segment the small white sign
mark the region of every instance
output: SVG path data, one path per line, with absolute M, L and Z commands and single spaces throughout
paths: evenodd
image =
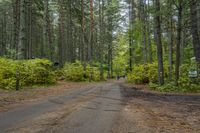
M 189 77 L 192 78 L 197 78 L 198 76 L 198 72 L 196 71 L 189 71 Z

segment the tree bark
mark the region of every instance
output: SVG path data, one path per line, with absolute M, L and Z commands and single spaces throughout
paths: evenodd
M 59 42 L 58 47 L 59 51 L 58 55 L 59 53 L 58 57 L 59 55 L 59 62 L 61 65 L 62 67 L 64 64 L 64 57 L 63 59 L 64 55 L 64 50 L 63 48 L 65 44 L 64 33 L 64 13 L 63 9 L 64 11 L 63 6 L 63 0 L 59 0 Z
M 14 13 L 13 11 L 14 17 L 14 48 L 18 54 L 19 37 L 20 29 L 20 7 L 21 9 L 20 4 L 21 3 L 20 0 L 15 0 L 14 5 L 14 11 L 13 9 Z M 18 58 L 16 54 L 14 58 L 17 59 Z
M 160 0 L 155 0 L 156 14 L 154 19 L 155 23 L 155 42 L 157 46 L 157 50 L 158 62 L 158 83 L 161 85 L 165 84 L 164 83 L 164 75 L 163 60 L 163 52 L 162 48 L 161 33 L 161 22 L 159 12 L 160 14 Z
M 182 9 L 183 11 L 182 6 L 182 0 L 179 0 L 178 3 L 179 3 L 178 12 L 178 18 L 177 33 L 177 41 L 176 45 L 177 43 L 176 48 L 176 60 L 175 75 L 175 85 L 178 86 L 179 77 L 180 73 L 179 75 L 180 61 L 180 56 L 181 56 L 180 52 L 181 40 L 182 24 Z
M 26 0 L 21 0 L 20 7 L 20 29 L 19 36 L 20 40 L 19 38 L 18 51 L 18 59 L 26 59 L 26 48 L 25 50 L 26 46 Z
M 193 45 L 194 55 L 196 59 L 196 61 L 198 64 L 198 70 L 200 70 L 200 35 L 198 31 L 198 27 L 199 29 L 197 21 L 198 20 L 197 9 L 197 1 L 199 0 L 192 0 L 190 4 L 190 8 L 191 16 L 190 14 L 191 20 L 191 30 L 193 41 Z

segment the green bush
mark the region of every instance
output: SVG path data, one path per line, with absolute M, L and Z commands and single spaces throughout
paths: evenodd
M 99 68 L 95 67 L 90 67 L 90 65 L 86 64 L 86 71 L 84 71 L 84 67 L 82 63 L 79 61 L 74 62 L 76 63 L 66 63 L 64 66 L 63 71 L 64 77 L 66 80 L 73 81 L 89 81 L 90 77 L 92 77 L 92 81 L 99 81 L 100 79 L 100 75 Z
M 99 71 L 99 68 L 96 67 L 91 67 L 88 64 L 86 68 L 86 80 L 89 80 L 90 77 L 91 76 L 93 81 L 100 81 L 100 71 Z M 92 76 L 91 75 L 92 75 Z
M 148 64 L 148 74 L 149 82 L 153 83 L 157 83 L 158 79 L 158 68 L 157 63 L 151 63 L 153 64 Z
M 66 63 L 64 66 L 63 71 L 64 77 L 66 80 L 75 81 L 84 81 L 84 69 L 83 65 L 79 62 L 75 62 L 77 63 Z
M 146 65 L 135 65 L 133 68 L 132 72 L 130 73 L 128 73 L 127 78 L 128 82 L 135 83 L 135 84 L 139 84 L 148 83 L 149 82 L 148 73 L 148 66 Z
M 149 84 L 150 88 L 163 92 L 200 92 L 200 83 L 199 85 L 200 81 L 199 78 L 189 78 L 188 73 L 191 70 L 195 70 L 196 67 L 195 64 L 182 64 L 180 67 L 180 72 L 179 83 L 178 81 L 179 86 L 175 86 L 174 82 L 167 82 L 162 86 L 158 86 L 160 85 L 153 83 L 155 82 L 152 82 Z M 166 77 L 169 75 L 165 75 Z
M 190 78 L 188 74 L 189 71 L 198 70 L 194 68 L 197 67 L 193 64 L 191 65 L 187 64 L 183 64 L 182 66 L 181 64 L 180 71 L 179 86 L 180 87 L 190 91 L 200 91 L 200 86 L 199 82 L 200 84 L 200 79 L 198 78 Z
M 137 84 L 144 84 L 152 82 L 153 83 L 157 83 L 158 75 L 158 71 L 157 73 L 158 68 L 157 63 L 153 63 L 151 64 L 135 65 L 133 68 L 132 72 L 128 73 L 128 82 L 134 83 Z M 167 65 L 164 65 L 164 70 L 165 74 L 164 74 L 166 78 L 168 75 L 168 69 Z
M 48 60 L 44 59 L 39 59 L 18 61 L 4 58 L 0 58 L 0 65 L 1 63 L 0 70 L 0 88 L 3 89 L 14 89 L 16 85 L 16 73 L 19 72 L 20 85 L 22 86 L 26 86 L 38 84 L 50 84 L 55 83 L 55 80 L 54 75 L 51 68 L 52 67 L 52 63 Z
M 17 63 L 12 60 L 3 58 L 0 58 L 0 65 L 1 63 L 0 68 L 0 88 L 5 89 L 13 88 L 15 86 L 16 78 L 15 80 L 16 67 Z
M 33 60 L 24 61 L 20 64 L 22 65 L 21 70 L 22 68 L 22 73 L 21 77 L 23 78 L 25 85 L 34 84 L 50 84 L 55 83 L 55 78 L 54 74 L 52 70 L 52 62 L 48 60 L 44 59 L 35 59 Z

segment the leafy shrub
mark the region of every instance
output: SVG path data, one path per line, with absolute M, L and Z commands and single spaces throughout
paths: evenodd
M 7 89 L 12 88 L 15 86 L 16 78 L 15 80 L 16 66 L 16 62 L 13 61 L 13 60 L 2 58 L 0 58 L 0 65 L 1 63 L 0 68 L 0 88 Z
M 166 84 L 162 86 L 159 86 L 158 84 L 150 83 L 149 85 L 151 89 L 152 87 L 152 89 L 164 92 L 200 92 L 200 87 L 199 82 L 200 84 L 199 78 L 189 78 L 188 73 L 191 70 L 195 70 L 196 67 L 195 64 L 184 64 L 180 66 L 180 72 L 179 83 L 178 81 L 179 86 L 175 86 L 174 83 L 175 82 L 166 82 Z
M 153 63 L 151 64 L 135 65 L 133 68 L 133 69 L 131 73 L 128 73 L 128 82 L 134 83 L 137 84 L 145 84 L 150 82 L 155 83 L 157 83 L 158 75 L 158 71 L 157 73 L 158 68 L 157 63 Z M 164 70 L 165 74 L 164 74 L 166 78 L 168 75 L 168 69 L 167 65 L 164 65 Z
M 16 73 L 19 72 L 20 84 L 22 86 L 27 86 L 37 84 L 50 84 L 55 83 L 55 80 L 54 75 L 51 69 L 52 65 L 52 63 L 48 60 L 44 59 L 40 59 L 17 61 L 9 59 L 4 58 L 0 58 L 0 65 L 1 63 L 0 70 L 0 88 L 5 89 L 14 89 L 16 85 Z
M 150 83 L 149 86 L 151 89 L 156 90 L 162 92 L 200 92 L 200 86 L 196 84 L 190 84 L 190 86 L 175 86 L 173 82 L 169 83 L 164 84 L 166 85 L 160 86 L 158 84 Z
M 54 71 L 54 73 L 56 80 L 64 80 L 65 79 L 64 74 L 64 73 L 63 69 L 58 69 Z
M 157 63 L 152 63 L 154 64 L 148 64 L 148 74 L 149 82 L 156 83 L 157 83 L 158 79 L 158 68 Z
M 54 74 L 52 70 L 52 62 L 48 61 L 50 60 L 42 59 L 35 59 L 33 60 L 23 61 L 22 64 L 23 65 L 22 69 L 23 70 L 21 71 L 25 73 L 22 73 L 22 77 L 26 85 L 33 84 L 50 84 L 55 83 L 55 78 Z
M 78 61 L 74 63 L 67 63 L 64 65 L 63 72 L 65 73 L 63 73 L 66 80 L 75 81 L 84 81 L 84 76 L 85 72 L 84 74 L 84 69 L 83 65 L 79 62 Z
M 93 81 L 99 81 L 100 79 L 100 73 L 98 68 L 96 67 L 90 67 L 87 63 L 86 66 L 86 70 L 85 72 L 83 64 L 82 65 L 80 61 L 79 61 L 74 62 L 76 63 L 66 63 L 63 69 L 64 78 L 67 80 L 72 81 L 89 81 L 91 75 Z
M 153 83 L 149 83 L 149 87 L 154 90 L 157 90 L 161 92 L 169 92 L 177 90 L 176 86 L 174 86 L 174 85 L 170 83 L 165 85 L 166 86 L 161 86 L 157 84 Z
M 139 84 L 148 83 L 149 82 L 148 73 L 148 66 L 146 65 L 136 65 L 135 67 L 134 65 L 132 72 L 130 73 L 128 73 L 128 82 L 135 83 L 135 84 Z
M 100 81 L 100 73 L 99 68 L 95 67 L 91 67 L 88 65 L 87 64 L 86 71 L 86 80 L 90 80 L 89 79 L 91 75 L 93 81 Z
M 190 78 L 188 74 L 189 70 L 190 71 L 198 70 L 194 68 L 197 67 L 193 64 L 191 65 L 187 64 L 183 64 L 180 68 L 180 74 L 179 83 L 179 87 L 185 88 L 186 90 L 193 91 L 197 91 L 199 90 L 200 92 L 200 87 L 199 82 L 200 84 L 200 79 L 198 78 Z

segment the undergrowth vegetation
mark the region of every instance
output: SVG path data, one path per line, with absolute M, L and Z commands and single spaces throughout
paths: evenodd
M 76 63 L 66 63 L 63 68 L 63 73 L 64 79 L 71 81 L 88 81 L 90 80 L 95 81 L 100 81 L 100 72 L 98 67 L 94 67 L 89 65 L 90 64 L 81 64 L 81 62 L 79 61 L 74 62 Z M 84 67 L 85 65 L 85 69 Z
M 175 86 L 174 82 L 173 81 L 172 83 L 173 79 L 170 79 L 169 76 L 168 65 L 166 64 L 165 63 L 164 67 L 165 85 L 161 86 L 158 85 L 158 75 L 157 71 L 158 67 L 157 68 L 157 63 L 153 63 L 151 64 L 135 65 L 132 72 L 128 73 L 127 77 L 127 81 L 130 83 L 139 84 L 149 84 L 149 86 L 151 89 L 160 91 L 165 92 L 200 92 L 200 79 L 198 78 L 191 78 L 188 76 L 188 72 L 194 70 L 195 70 L 196 67 L 194 63 L 188 64 L 182 64 L 180 68 L 180 73 L 179 86 Z
M 84 66 L 81 62 L 77 61 L 74 63 L 66 63 L 63 68 L 55 69 L 52 62 L 46 59 L 41 59 L 23 60 L 19 61 L 10 59 L 2 58 L 0 58 L 0 89 L 12 90 L 16 89 L 17 80 L 18 78 L 19 82 L 20 88 L 27 86 L 40 85 L 47 85 L 56 83 L 57 80 L 76 81 L 100 81 L 100 72 L 98 67 L 94 66 L 94 64 L 91 68 L 89 64 L 85 64 L 85 68 Z
M 10 59 L 0 58 L 0 88 L 3 89 L 12 90 L 10 89 L 15 89 L 17 77 L 19 78 L 19 82 L 21 87 L 26 86 L 34 85 L 51 84 L 55 83 L 55 78 L 54 74 L 52 70 L 52 62 L 48 61 L 50 60 L 40 59 L 29 60 L 25 61 L 26 60 L 20 61 L 12 60 Z
M 136 65 L 133 67 L 132 72 L 128 73 L 127 78 L 128 82 L 136 84 L 146 84 L 151 82 L 153 83 L 157 83 L 157 63 L 151 63 L 153 64 L 148 64 Z M 168 67 L 169 66 L 165 65 L 164 70 L 165 70 L 165 74 L 164 74 L 166 78 L 168 75 Z

